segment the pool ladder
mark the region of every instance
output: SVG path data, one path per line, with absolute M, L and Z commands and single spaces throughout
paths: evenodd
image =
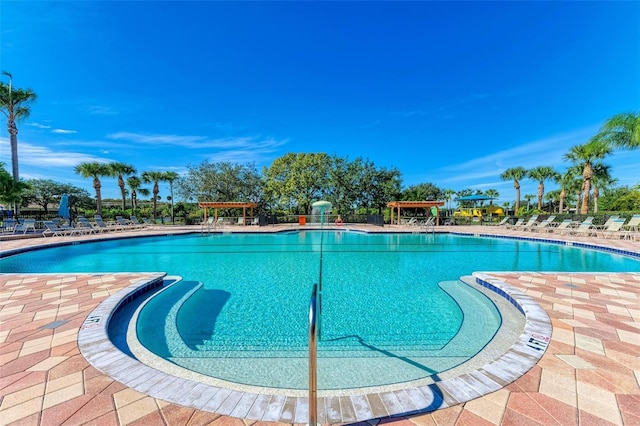
M 432 232 L 430 233 L 435 233 L 435 221 L 434 217 L 430 217 L 425 221 L 424 225 L 425 233 L 427 233 Z

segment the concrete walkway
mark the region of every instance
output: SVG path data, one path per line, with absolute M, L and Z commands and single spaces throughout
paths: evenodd
M 426 414 L 367 420 L 372 425 L 384 423 L 428 425 L 640 425 L 640 270 L 613 274 L 578 273 L 574 274 L 492 273 L 492 277 L 501 280 L 533 297 L 546 311 L 554 326 L 549 347 L 539 363 L 526 374 L 502 389 L 474 400 Z M 89 313 L 107 297 L 139 280 L 152 278 L 153 274 L 124 273 L 120 274 L 1 274 L 0 280 L 0 425 L 74 425 L 78 424 L 115 425 L 153 425 L 260 424 L 265 422 L 243 420 L 168 403 L 131 389 L 101 373 L 88 363 L 78 350 L 77 336 Z M 32 238 L 0 242 L 0 253 L 50 243 L 65 243 L 74 238 L 106 238 L 100 235 L 81 237 Z M 559 236 L 550 237 L 583 243 L 613 247 L 640 254 L 640 242 Z M 538 234 L 524 232 L 516 233 L 496 227 L 443 227 L 441 231 L 516 235 L 539 238 Z M 167 227 L 148 231 L 131 231 L 130 235 L 192 232 L 194 228 Z M 238 227 L 232 229 L 246 231 L 275 230 L 279 228 Z M 386 231 L 402 230 L 385 227 Z

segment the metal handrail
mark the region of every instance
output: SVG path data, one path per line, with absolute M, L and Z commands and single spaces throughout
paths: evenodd
M 318 284 L 314 284 L 313 286 L 309 309 L 309 426 L 317 426 L 317 332 L 316 328 L 317 312 L 317 294 Z

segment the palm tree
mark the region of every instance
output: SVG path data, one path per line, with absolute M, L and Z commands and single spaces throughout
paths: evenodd
M 451 214 L 450 211 L 451 210 L 450 203 L 456 193 L 455 190 L 451 189 L 447 189 L 445 190 L 444 191 L 444 197 L 447 202 L 447 207 L 448 213 L 446 214 L 450 215 Z
M 137 208 L 137 194 L 140 193 L 141 195 L 148 196 L 150 192 L 147 188 L 141 188 L 142 182 L 137 176 L 129 176 L 126 181 L 129 188 L 131 192 L 131 197 L 132 203 L 131 205 L 133 210 Z
M 558 174 L 553 168 L 546 166 L 540 166 L 528 171 L 528 177 L 537 181 L 538 181 L 537 197 L 538 201 L 537 208 L 538 210 L 542 210 L 542 203 L 545 189 L 544 186 L 544 181 L 552 179 L 557 179 Z
M 597 135 L 584 145 L 579 145 L 572 147 L 568 153 L 564 155 L 564 159 L 571 161 L 582 168 L 583 183 L 582 188 L 583 193 L 582 202 L 580 213 L 584 215 L 588 214 L 589 204 L 589 196 L 591 188 L 591 180 L 593 177 L 593 167 L 595 162 L 604 158 L 611 153 L 612 149 L 610 144 L 599 135 Z
M 516 198 L 515 211 L 517 212 L 520 207 L 520 185 L 519 181 L 527 175 L 527 171 L 522 167 L 515 167 L 505 170 L 501 175 L 501 179 L 506 181 L 507 180 L 513 180 L 515 191 L 516 189 Z
M 14 207 L 19 205 L 23 198 L 23 193 L 30 188 L 29 184 L 25 182 L 15 180 L 4 168 L 4 163 L 0 163 L 0 201 L 12 206 L 13 206 L 17 216 L 18 212 Z
M 526 194 L 525 193 L 524 198 L 527 202 L 527 210 L 529 210 L 531 209 L 530 204 L 531 204 L 531 200 L 532 200 L 537 197 L 536 196 L 532 194 Z M 516 211 L 517 213 L 517 210 Z
M 173 223 L 175 222 L 174 211 L 174 204 L 173 183 L 180 177 L 177 173 L 172 171 L 164 172 L 164 176 L 163 180 L 169 183 L 170 187 L 171 207 L 171 222 Z
M 152 192 L 153 194 L 153 215 L 154 221 L 157 216 L 156 211 L 157 213 L 157 202 L 159 190 L 159 182 L 164 180 L 164 173 L 156 171 L 147 171 L 143 172 L 141 177 L 143 182 L 148 183 L 152 183 L 154 184 Z
M 126 163 L 118 162 L 112 162 L 107 165 L 109 170 L 109 177 L 117 177 L 118 181 L 118 185 L 120 188 L 122 200 L 122 210 L 126 210 L 126 195 L 125 182 L 123 176 L 133 175 L 137 172 L 135 167 Z
M 640 113 L 622 113 L 608 119 L 603 126 L 601 133 L 598 136 L 608 142 L 611 146 L 632 149 L 640 149 Z
M 581 180 L 578 180 L 579 171 L 574 167 L 570 167 L 572 168 L 567 169 L 564 174 L 560 175 L 556 178 L 556 182 L 560 185 L 561 189 L 559 196 L 559 207 L 558 211 L 561 215 L 564 210 L 564 202 L 567 197 L 567 193 L 572 193 L 578 188 L 580 188 Z
M 19 182 L 19 176 L 17 140 L 18 130 L 16 124 L 16 120 L 24 119 L 28 117 L 31 111 L 30 104 L 36 100 L 37 96 L 32 89 L 16 89 L 12 87 L 12 75 L 8 72 L 2 70 L 2 74 L 9 77 L 9 85 L 0 82 L 0 108 L 7 118 L 7 126 L 10 137 L 10 141 L 12 161 L 12 174 L 14 181 Z
M 598 163 L 593 165 L 593 175 L 592 179 L 593 193 L 593 212 L 597 214 L 598 212 L 598 200 L 601 189 L 605 189 L 614 185 L 617 183 L 617 179 L 613 178 L 610 173 L 610 166 L 600 163 Z
M 101 187 L 100 177 L 110 176 L 109 168 L 107 164 L 96 162 L 84 162 L 79 164 L 75 168 L 75 172 L 85 178 L 93 178 L 93 187 L 96 193 L 96 212 L 98 215 L 102 215 L 102 210 Z

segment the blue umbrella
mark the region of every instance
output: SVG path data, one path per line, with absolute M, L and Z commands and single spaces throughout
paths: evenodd
M 69 220 L 70 218 L 70 210 L 68 194 L 67 195 L 66 193 L 62 195 L 58 211 L 58 215 L 62 218 Z

